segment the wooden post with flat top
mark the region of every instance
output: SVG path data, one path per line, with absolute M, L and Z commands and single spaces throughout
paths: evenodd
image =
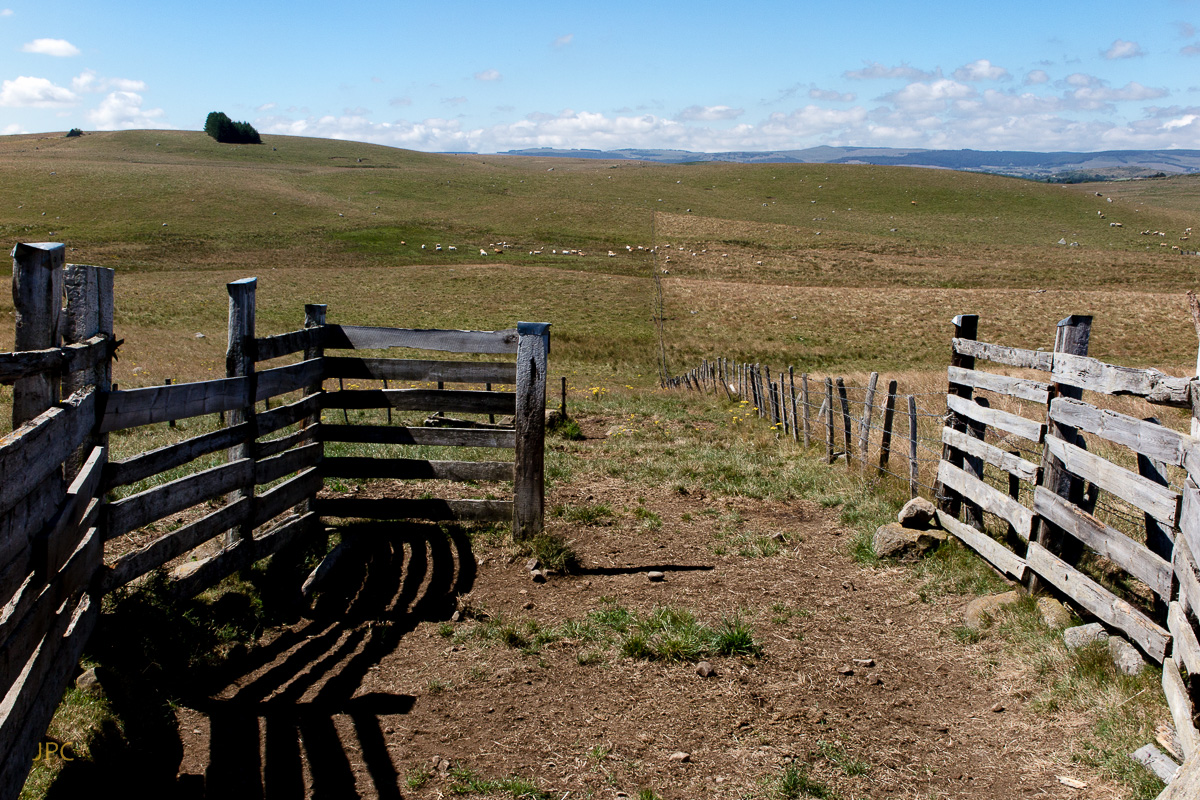
M 61 346 L 61 333 L 63 302 L 63 272 L 65 248 L 62 243 L 18 243 L 12 250 L 13 267 L 12 280 L 15 320 L 14 351 L 42 350 Z M 60 401 L 60 383 L 57 375 L 47 373 L 18 378 L 13 385 L 12 425 L 14 430 Z
M 256 278 L 246 278 L 226 284 L 229 296 L 228 339 L 226 362 L 226 377 L 246 377 L 248 381 L 244 407 L 230 411 L 226 418 L 230 427 L 250 421 L 250 431 L 242 442 L 228 450 L 229 462 L 254 457 L 257 434 L 255 427 L 255 314 Z M 225 533 L 224 544 L 227 548 L 240 540 L 252 537 L 254 514 L 249 514 L 245 522 Z M 254 498 L 254 488 L 253 484 L 237 489 L 228 495 L 229 503 L 244 498 Z
M 550 323 L 518 322 L 517 375 L 514 424 L 515 432 L 514 498 L 513 535 L 515 541 L 528 540 L 540 535 L 544 528 L 544 459 L 546 380 L 548 355 L 550 347 Z

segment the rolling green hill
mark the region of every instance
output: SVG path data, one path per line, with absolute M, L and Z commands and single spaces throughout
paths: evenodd
M 215 331 L 171 369 L 217 359 L 223 308 L 221 281 L 252 273 L 262 278 L 261 331 L 293 328 L 303 301 L 329 301 L 331 316 L 389 324 L 482 326 L 510 324 L 514 317 L 554 320 L 558 356 L 589 368 L 601 363 L 623 371 L 653 371 L 650 277 L 655 243 L 667 295 L 670 357 L 682 363 L 716 350 L 816 366 L 933 368 L 944 359 L 946 319 L 953 313 L 978 310 L 1014 343 L 1044 344 L 1056 313 L 1108 312 L 1127 333 L 1108 342 L 1098 321 L 1097 344 L 1114 357 L 1185 364 L 1195 341 L 1175 331 L 1185 317 L 1175 298 L 1193 285 L 1199 260 L 1181 253 L 1193 246 L 1184 231 L 1200 218 L 1196 177 L 1064 187 L 981 174 L 866 165 L 705 163 L 674 165 L 509 156 L 432 155 L 361 143 L 272 136 L 261 146 L 221 145 L 199 132 L 135 131 L 64 136 L 0 136 L 0 230 L 8 241 L 63 241 L 72 261 L 116 267 L 119 277 L 118 322 L 152 331 Z M 154 372 L 181 378 L 155 360 Z

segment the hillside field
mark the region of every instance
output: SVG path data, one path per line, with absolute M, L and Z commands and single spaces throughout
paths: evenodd
M 259 335 L 296 328 L 305 302 L 326 302 L 332 321 L 419 327 L 509 328 L 517 319 L 552 321 L 555 368 L 636 384 L 656 378 L 651 270 L 663 270 L 668 366 L 674 373 L 711 354 L 825 371 L 941 370 L 954 313 L 980 313 L 982 338 L 1016 345 L 1050 346 L 1055 321 L 1069 313 L 1096 314 L 1091 353 L 1119 363 L 1187 370 L 1197 347 L 1182 293 L 1195 285 L 1199 263 L 1186 232 L 1200 217 L 1200 176 L 1107 184 L 1051 185 L 973 173 L 850 165 L 684 165 L 419 153 L 357 143 L 274 136 L 262 146 L 220 145 L 201 133 L 130 131 L 65 138 L 49 135 L 0 137 L 0 230 L 8 241 L 64 241 L 70 261 L 117 268 L 117 328 L 126 340 L 116 378 L 126 386 L 205 376 L 223 365 L 226 281 L 259 276 Z M 0 349 L 11 345 L 12 326 L 0 328 Z

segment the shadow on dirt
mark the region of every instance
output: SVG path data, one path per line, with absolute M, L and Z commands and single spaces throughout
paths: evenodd
M 111 704 L 125 724 L 124 737 L 116 730 L 105 731 L 92 743 L 93 761 L 66 765 L 47 798 L 75 797 L 103 782 L 118 782 L 127 797 L 166 793 L 175 798 L 200 798 L 355 797 L 364 789 L 381 798 L 400 798 L 399 777 L 388 752 L 382 716 L 407 714 L 416 699 L 410 695 L 360 691 L 371 667 L 398 648 L 403 637 L 423 621 L 448 620 L 455 610 L 455 596 L 471 591 L 477 570 L 467 535 L 461 530 L 428 524 L 370 523 L 344 528 L 342 540 L 351 544 L 305 616 L 274 639 L 205 676 L 170 675 L 173 714 L 164 703 L 149 702 L 131 677 L 104 682 Z M 138 654 L 125 653 L 127 670 Z

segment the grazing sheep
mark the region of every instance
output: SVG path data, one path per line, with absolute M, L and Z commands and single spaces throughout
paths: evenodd
M 487 256 L 488 254 L 489 253 L 485 249 L 481 248 L 480 251 L 480 255 L 483 256 Z

